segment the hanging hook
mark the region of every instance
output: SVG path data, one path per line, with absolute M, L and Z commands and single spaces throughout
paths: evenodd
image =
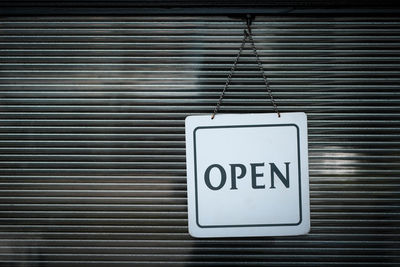
M 246 21 L 247 31 L 248 31 L 247 33 L 245 29 L 246 35 L 250 35 L 251 33 L 251 25 L 254 18 L 255 17 L 250 14 L 247 14 L 246 17 Z
M 253 18 L 254 17 L 250 14 L 247 14 L 246 17 L 246 22 L 247 26 L 251 26 Z

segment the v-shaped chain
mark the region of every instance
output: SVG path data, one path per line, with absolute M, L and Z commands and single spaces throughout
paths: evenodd
M 223 89 L 220 96 L 213 113 L 210 119 L 214 119 L 220 108 L 222 100 L 229 85 L 231 81 L 233 73 L 235 72 L 238 62 L 243 50 L 247 40 L 249 40 L 253 49 L 253 53 L 256 59 L 259 69 L 261 73 L 268 93 L 275 111 L 280 118 L 280 113 L 277 106 L 272 94 L 267 77 L 266 77 L 262 63 L 260 60 L 253 38 L 251 30 L 251 20 L 249 16 L 247 18 L 247 26 L 245 30 L 244 28 L 244 33 L 241 45 L 238 53 L 232 66 Z

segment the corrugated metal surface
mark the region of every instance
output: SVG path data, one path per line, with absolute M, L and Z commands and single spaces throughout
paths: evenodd
M 87 266 L 134 265 L 186 266 L 193 264 L 204 266 L 265 265 L 396 265 L 400 264 L 400 134 L 400 21 L 398 17 L 258 17 L 253 27 L 256 42 L 281 112 L 306 111 L 309 117 L 310 186 L 312 228 L 310 235 L 297 237 L 194 240 L 187 233 L 184 121 L 186 115 L 211 113 L 240 44 L 243 24 L 239 21 L 225 17 L 72 17 L 22 18 L 3 17 L 0 21 L 0 97 L 0 258 L 5 266 L 70 266 L 76 263 Z M 221 113 L 268 112 L 272 109 L 248 46 L 222 105 Z

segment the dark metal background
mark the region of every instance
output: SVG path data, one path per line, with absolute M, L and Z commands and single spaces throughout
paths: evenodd
M 254 37 L 281 112 L 302 111 L 308 113 L 311 208 L 312 227 L 309 235 L 296 237 L 217 239 L 192 239 L 187 232 L 184 118 L 192 114 L 211 114 L 240 44 L 243 28 L 242 22 L 226 17 L 86 17 L 2 17 L 0 24 L 0 259 L 4 266 L 70 266 L 75 263 L 86 266 L 189 266 L 251 265 L 282 266 L 301 264 L 307 266 L 350 265 L 378 265 L 395 266 L 400 264 L 400 134 L 400 20 L 398 16 L 360 17 L 258 17 L 253 26 Z M 248 45 L 222 105 L 221 113 L 266 112 L 273 111 Z
M 270 14 L 338 14 L 342 13 L 354 15 L 357 14 L 383 14 L 388 13 L 400 15 L 400 2 L 397 0 L 336 0 L 334 1 L 328 0 L 222 0 L 215 1 L 209 0 L 198 0 L 194 1 L 186 0 L 114 0 L 110 1 L 100 0 L 39 0 L 35 1 L 29 0 L 4 0 L 0 2 L 0 15 L 8 16 L 13 15 L 23 16 L 30 15 L 81 15 L 83 16 L 94 15 L 187 15 L 191 14 L 198 15 L 230 15 L 234 14 L 241 15 L 248 13 L 261 15 Z

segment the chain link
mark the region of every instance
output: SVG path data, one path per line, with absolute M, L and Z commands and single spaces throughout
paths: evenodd
M 270 89 L 269 82 L 265 74 L 265 72 L 261 61 L 258 54 L 252 35 L 249 23 L 247 26 L 248 36 L 249 39 L 252 46 L 253 52 L 255 56 L 261 73 L 268 93 L 270 97 L 270 99 L 275 111 L 278 115 L 278 117 L 280 117 L 280 113 L 277 106 L 272 94 L 272 90 Z
M 231 68 L 230 72 L 228 76 L 222 92 L 217 103 L 213 113 L 211 119 L 214 119 L 215 116 L 218 111 L 219 111 L 221 103 L 232 77 L 232 76 L 236 69 L 237 65 L 238 62 L 243 50 L 248 36 L 247 35 L 245 30 L 245 32 L 242 41 L 239 51 Z
M 238 62 L 244 48 L 247 39 L 249 39 L 252 47 L 253 53 L 256 58 L 259 69 L 261 73 L 268 93 L 275 111 L 280 118 L 280 113 L 277 106 L 272 94 L 272 90 L 270 89 L 269 82 L 265 74 L 263 66 L 258 54 L 253 38 L 250 26 L 252 21 L 248 19 L 247 22 L 247 29 L 244 30 L 244 34 L 241 45 L 239 51 L 231 68 L 230 72 L 228 76 L 222 92 L 217 103 L 211 118 L 212 120 L 218 112 L 220 108 L 221 103 L 227 89 L 231 81 L 233 73 L 235 72 Z

